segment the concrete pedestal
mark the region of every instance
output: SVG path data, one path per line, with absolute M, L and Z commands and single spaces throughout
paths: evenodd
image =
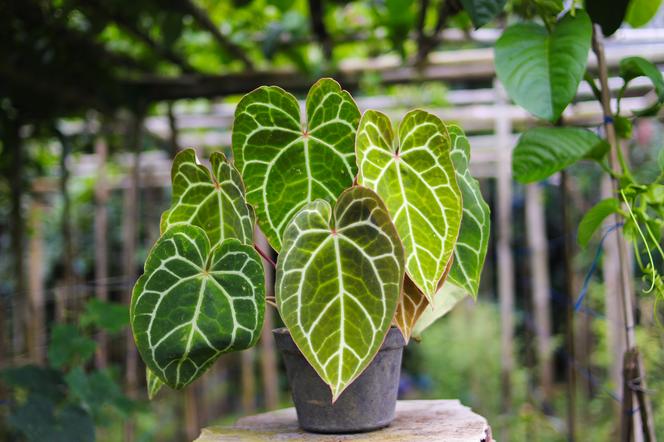
M 456 400 L 416 400 L 414 401 L 398 401 L 395 419 L 389 427 L 375 432 L 347 435 L 327 435 L 307 433 L 298 428 L 295 408 L 288 408 L 239 419 L 235 425 L 228 427 L 221 426 L 205 428 L 196 442 L 261 441 L 310 441 L 333 442 L 350 440 L 357 441 L 409 442 L 416 441 L 461 442 L 491 442 L 491 431 L 486 419 L 476 414 Z

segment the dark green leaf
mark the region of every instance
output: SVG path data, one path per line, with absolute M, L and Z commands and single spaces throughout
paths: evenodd
M 627 9 L 625 21 L 635 28 L 637 28 L 646 25 L 655 15 L 661 4 L 662 0 L 631 0 Z
M 110 406 L 118 411 L 126 413 L 131 411 L 131 403 L 127 397 L 125 397 L 118 383 L 114 380 L 109 371 L 94 371 L 89 374 L 85 373 L 81 367 L 76 367 L 69 372 L 65 377 L 70 393 L 71 397 L 77 399 L 77 401 L 94 419 L 99 421 L 103 414 L 105 407 Z
M 100 328 L 110 333 L 117 333 L 123 330 L 129 323 L 129 310 L 127 306 L 118 303 L 108 302 L 94 298 L 87 302 L 85 309 L 79 320 L 81 326 L 86 327 L 92 326 Z
M 478 28 L 493 20 L 497 15 L 501 13 L 507 0 L 460 0 L 463 6 L 470 16 L 474 26 Z
M 51 339 L 48 349 L 48 358 L 51 366 L 56 368 L 71 367 L 77 364 L 83 364 L 89 360 L 94 354 L 96 347 L 95 341 L 85 336 L 82 336 L 79 331 L 75 326 L 68 324 L 63 324 L 53 327 Z
M 151 371 L 172 388 L 180 389 L 197 379 L 223 353 L 245 349 L 253 346 L 259 337 L 263 322 L 265 296 L 263 267 L 260 258 L 252 246 L 243 244 L 237 239 L 227 239 L 213 249 L 204 231 L 196 226 L 178 225 L 167 230 L 154 246 L 145 264 L 145 272 L 134 286 L 130 315 L 133 333 L 141 356 Z
M 593 22 L 599 24 L 605 36 L 610 36 L 620 27 L 626 14 L 628 5 L 630 0 L 585 0 L 585 6 L 587 11 Z
M 567 15 L 558 23 L 550 35 L 544 26 L 533 23 L 521 23 L 513 25 L 506 29 L 496 43 L 495 52 L 495 64 L 498 77 L 513 100 L 536 116 L 554 122 L 558 120 L 563 111 L 575 96 L 579 84 L 585 72 L 592 32 L 591 22 L 584 11 L 576 11 L 576 16 Z
M 619 211 L 620 207 L 619 201 L 615 198 L 609 198 L 599 202 L 586 213 L 579 224 L 577 240 L 580 246 L 586 247 L 592 236 L 606 218 L 610 215 Z
M 608 151 L 609 145 L 596 134 L 585 129 L 577 128 L 549 128 L 542 127 L 530 129 L 522 134 L 513 153 L 512 162 L 514 176 L 519 182 L 528 183 L 542 180 L 582 159 L 600 159 Z

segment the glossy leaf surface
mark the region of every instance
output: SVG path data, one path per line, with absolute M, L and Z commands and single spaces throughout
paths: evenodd
M 337 399 L 347 386 L 368 366 L 380 347 L 393 319 L 402 284 L 404 273 L 403 249 L 396 230 L 382 201 L 374 192 L 364 187 L 355 186 L 342 193 L 333 209 L 327 201 L 319 200 L 310 203 L 297 214 L 284 233 L 284 245 L 277 264 L 276 297 L 280 313 L 295 342 L 306 358 L 323 380 L 331 389 L 333 400 Z
M 134 287 L 130 316 L 135 339 L 140 353 L 148 368 L 167 385 L 179 389 L 194 381 L 223 353 L 250 348 L 259 337 L 264 315 L 264 279 L 262 263 L 252 246 L 246 245 L 235 239 L 228 239 L 212 249 L 204 231 L 199 227 L 183 225 L 169 228 L 156 243 L 145 264 L 145 271 Z
M 188 149 L 179 153 L 174 159 L 171 172 L 173 191 L 171 207 L 161 217 L 161 233 L 172 227 L 182 225 L 191 225 L 201 227 L 208 236 L 212 248 L 228 238 L 233 238 L 250 245 L 253 241 L 253 215 L 244 198 L 244 188 L 240 175 L 221 153 L 213 153 L 210 158 L 212 173 L 204 166 L 200 164 L 193 149 Z
M 352 184 L 356 171 L 354 156 L 354 141 L 360 113 L 350 94 L 342 90 L 336 81 L 329 79 L 321 79 L 310 89 L 306 102 L 307 123 L 302 125 L 299 102 L 290 94 L 278 87 L 261 87 L 246 95 L 236 107 L 232 138 L 235 161 L 247 187 L 247 199 L 256 208 L 258 222 L 274 250 L 281 251 L 282 235 L 290 219 L 307 203 L 319 199 L 334 203 L 341 192 Z
M 553 122 L 557 121 L 563 111 L 576 95 L 576 91 L 585 71 L 591 42 L 592 26 L 587 14 L 579 9 L 574 17 L 568 14 L 557 23 L 550 34 L 544 26 L 534 23 L 517 23 L 507 28 L 496 42 L 495 51 L 495 63 L 497 75 L 512 99 L 535 116 Z
M 421 110 L 410 111 L 400 123 L 398 139 L 394 136 L 389 118 L 380 112 L 369 110 L 362 117 L 356 143 L 357 157 L 359 168 L 358 183 L 375 190 L 385 203 L 402 240 L 406 254 L 406 272 L 429 300 L 435 293 L 454 250 L 461 222 L 462 210 L 461 192 L 458 187 L 454 168 L 450 155 L 451 146 L 447 129 L 438 117 Z
M 463 207 L 463 215 L 459 235 L 454 250 L 454 259 L 448 277 L 448 283 L 452 283 L 467 290 L 469 295 L 476 299 L 479 287 L 480 278 L 487 252 L 490 232 L 490 208 L 484 200 L 481 191 L 479 183 L 471 174 L 469 167 L 470 161 L 470 145 L 462 129 L 457 124 L 448 124 L 447 127 L 452 145 L 451 157 L 456 171 L 458 185 L 462 195 Z
M 566 127 L 549 128 L 544 126 L 530 129 L 522 134 L 513 152 L 512 161 L 513 172 L 515 179 L 524 184 L 545 179 L 584 158 L 600 159 L 605 155 L 609 147 L 607 143 L 596 134 L 586 129 Z

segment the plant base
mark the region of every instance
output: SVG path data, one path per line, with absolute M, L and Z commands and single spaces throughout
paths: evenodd
M 404 341 L 398 329 L 393 327 L 389 331 L 381 348 L 376 357 L 362 374 L 349 386 L 333 405 L 330 389 L 321 379 L 304 357 L 293 341 L 289 331 L 285 328 L 273 330 L 276 344 L 283 356 L 300 427 L 306 431 L 321 433 L 353 433 L 373 431 L 388 426 L 394 419 Z

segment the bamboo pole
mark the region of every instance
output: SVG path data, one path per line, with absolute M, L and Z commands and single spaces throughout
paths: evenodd
M 255 352 L 255 348 L 250 348 L 241 352 L 241 380 L 242 390 L 241 401 L 243 414 L 246 415 L 254 414 L 256 410 L 255 403 L 255 395 L 256 391 L 255 386 L 255 375 L 254 370 Z
M 511 373 L 515 367 L 514 356 L 514 319 L 513 315 L 514 305 L 514 267 L 511 247 L 512 237 L 512 196 L 511 151 L 510 139 L 511 131 L 511 124 L 503 109 L 507 104 L 506 94 L 499 82 L 495 79 L 494 86 L 496 94 L 496 130 L 498 151 L 497 178 L 497 261 L 500 268 L 498 275 L 498 291 L 501 319 L 501 360 L 502 402 L 501 411 L 505 414 L 511 412 Z M 509 435 L 506 427 L 501 435 L 501 440 L 509 440 Z
M 123 247 L 123 270 L 124 280 L 127 286 L 123 291 L 123 303 L 128 306 L 131 301 L 131 288 L 137 278 L 137 274 L 135 258 L 138 241 L 140 168 L 140 155 L 143 136 L 143 123 L 144 113 L 138 110 L 132 118 L 128 142 L 130 149 L 133 153 L 131 170 L 128 176 L 123 198 L 123 223 L 122 227 Z M 125 334 L 125 387 L 129 397 L 135 397 L 137 392 L 138 360 L 137 352 L 131 330 L 128 328 Z M 133 421 L 129 420 L 125 425 L 125 441 L 130 442 L 134 435 Z
M 45 357 L 46 339 L 44 303 L 45 298 L 44 285 L 44 266 L 45 256 L 44 252 L 43 223 L 45 208 L 44 204 L 37 198 L 32 204 L 29 213 L 30 235 L 28 249 L 28 293 L 27 344 L 29 359 L 34 363 L 40 365 L 44 363 Z
M 550 282 L 545 214 L 545 204 L 540 186 L 536 184 L 532 184 L 525 187 L 525 198 L 526 230 L 529 253 L 529 259 L 532 271 L 532 294 L 535 324 L 540 394 L 544 410 L 550 409 L 553 383 L 552 347 L 551 340 Z
M 108 154 L 108 149 L 105 136 L 102 132 L 95 139 L 95 151 L 97 158 L 97 177 L 95 185 L 95 207 L 94 230 L 95 263 L 94 268 L 95 282 L 95 297 L 102 301 L 108 301 L 109 297 L 107 284 L 108 274 L 108 211 L 107 207 L 109 195 L 106 166 Z M 97 367 L 104 368 L 108 362 L 108 337 L 107 332 L 100 330 L 97 339 L 97 348 L 95 359 Z
M 613 115 L 610 105 L 610 101 L 607 66 L 603 43 L 600 36 L 601 32 L 598 25 L 594 25 L 592 47 L 596 56 L 600 82 L 601 98 L 601 104 L 604 116 L 604 126 L 610 147 L 609 160 L 611 169 L 616 173 L 620 174 L 620 167 L 618 159 L 618 149 L 620 149 L 613 122 Z M 616 235 L 620 268 L 621 288 L 621 301 L 623 309 L 624 333 L 627 350 L 624 361 L 628 361 L 627 352 L 636 349 L 636 345 L 634 329 L 635 324 L 632 300 L 631 272 L 626 241 L 623 235 Z M 645 440 L 656 441 L 652 419 L 652 411 L 649 398 L 644 397 L 644 407 L 637 410 L 630 416 L 623 413 L 621 426 L 623 435 L 633 424 L 635 440 L 640 436 L 636 429 L 641 427 Z M 638 356 L 635 358 L 638 376 L 645 387 L 645 370 Z M 633 394 L 624 394 L 623 401 L 633 403 Z M 614 195 L 618 196 L 618 183 L 612 179 Z M 615 224 L 620 221 L 617 214 L 613 216 Z M 629 368 L 624 364 L 623 377 Z M 641 417 L 641 413 L 646 413 L 645 417 Z M 624 385 L 626 380 L 622 379 Z

